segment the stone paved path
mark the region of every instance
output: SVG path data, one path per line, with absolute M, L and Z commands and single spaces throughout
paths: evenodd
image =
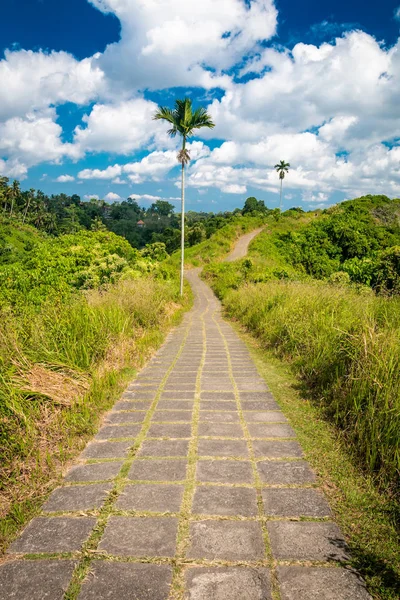
M 232 251 L 225 260 L 227 262 L 231 262 L 245 257 L 247 253 L 249 244 L 264 228 L 260 228 L 255 230 L 240 237 Z
M 347 550 L 341 532 L 332 520 L 329 506 L 317 486 L 316 477 L 304 458 L 294 432 L 255 367 L 243 342 L 220 316 L 220 304 L 194 270 L 188 276 L 196 294 L 195 306 L 106 417 L 103 426 L 65 478 L 64 485 L 54 491 L 43 507 L 42 515 L 32 520 L 8 551 L 10 561 L 0 567 L 0 600 L 172 600 L 367 600 L 369 596 L 357 576 L 340 564 L 347 560 Z

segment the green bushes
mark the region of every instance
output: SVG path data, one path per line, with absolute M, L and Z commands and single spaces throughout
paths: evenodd
M 400 458 L 400 298 L 388 299 L 377 297 L 371 292 L 358 293 L 348 288 L 321 284 L 290 283 L 273 281 L 266 284 L 244 285 L 238 291 L 230 290 L 226 295 L 224 301 L 228 313 L 240 321 L 259 338 L 266 347 L 273 348 L 281 356 L 291 361 L 295 369 L 306 382 L 314 395 L 326 408 L 327 412 L 343 430 L 366 468 L 379 476 L 382 482 L 394 488 L 399 484 Z
M 140 365 L 160 342 L 175 313 L 182 307 L 177 280 L 173 273 L 157 261 L 165 256 L 164 244 L 154 244 L 142 253 L 132 248 L 126 240 L 106 231 L 83 231 L 54 238 L 42 234 L 30 235 L 30 227 L 17 226 L 6 230 L 8 240 L 19 242 L 18 253 L 12 252 L 14 260 L 0 261 L 0 547 L 25 521 L 65 461 L 76 453 L 95 428 L 102 411 L 108 407 L 112 392 L 122 380 L 124 371 Z

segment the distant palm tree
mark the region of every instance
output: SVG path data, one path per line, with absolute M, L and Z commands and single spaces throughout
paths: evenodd
M 283 160 L 281 160 L 280 163 L 276 164 L 274 168 L 275 168 L 279 175 L 280 180 L 281 184 L 280 189 L 280 210 L 282 213 L 282 188 L 283 180 L 285 177 L 285 173 L 289 172 L 290 163 L 287 163 Z
M 181 202 L 181 264 L 180 287 L 180 294 L 183 295 L 184 254 L 184 221 L 185 199 L 184 189 L 185 183 L 185 166 L 190 162 L 190 156 L 186 146 L 187 139 L 194 135 L 194 130 L 206 127 L 212 129 L 215 125 L 210 116 L 205 109 L 201 107 L 193 111 L 192 106 L 192 101 L 188 98 L 181 100 L 176 100 L 174 109 L 172 110 L 166 107 L 159 106 L 153 117 L 154 120 L 165 120 L 173 126 L 168 130 L 168 134 L 173 137 L 180 133 L 182 140 L 182 147 L 177 156 L 177 158 L 182 167 Z

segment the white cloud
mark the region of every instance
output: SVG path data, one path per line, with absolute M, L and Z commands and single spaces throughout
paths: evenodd
M 212 151 L 202 141 L 190 144 L 192 159 L 188 171 L 188 184 L 202 191 L 214 187 L 226 193 L 244 194 L 249 187 L 278 193 L 279 182 L 272 166 L 282 158 L 293 165 L 284 183 L 289 192 L 300 191 L 320 202 L 318 195 L 340 190 L 347 194 L 380 191 L 399 196 L 399 147 L 381 143 L 400 139 L 400 114 L 398 108 L 400 89 L 400 41 L 390 49 L 362 31 L 353 31 L 320 46 L 298 43 L 292 50 L 260 44 L 276 33 L 277 12 L 272 0 L 204 0 L 200 3 L 196 0 L 112 0 L 90 0 L 100 11 L 113 13 L 121 21 L 121 40 L 108 46 L 104 53 L 79 61 L 66 52 L 7 51 L 0 63 L 0 173 L 19 178 L 25 178 L 29 168 L 42 162 L 61 163 L 64 159 L 77 160 L 89 152 L 134 156 L 126 163 L 117 159 L 106 169 L 82 169 L 78 175 L 78 182 L 95 179 L 121 184 L 163 180 L 177 164 L 176 155 L 179 141 L 168 138 L 166 124 L 151 120 L 157 105 L 141 97 L 142 90 L 161 90 L 175 86 L 210 89 L 218 85 L 225 92 L 221 99 L 212 101 L 209 109 L 217 125 L 214 131 L 201 130 L 202 139 L 221 139 L 226 141 Z M 95 102 L 75 131 L 73 143 L 63 143 L 55 106 L 67 102 L 83 105 Z M 230 73 L 241 64 L 245 83 L 237 83 Z M 148 150 L 147 156 L 134 157 L 138 150 Z M 399 19 L 400 7 L 394 14 Z
M 104 88 L 104 74 L 94 60 L 89 58 L 79 61 L 66 52 L 55 52 L 47 53 L 41 50 L 37 52 L 29 50 L 10 51 L 6 50 L 4 59 L 0 61 L 0 120 L 8 119 L 17 116 L 22 117 L 28 112 L 46 108 L 50 105 L 71 102 L 78 104 L 85 104 L 96 97 Z
M 58 177 L 57 177 L 55 181 L 58 182 L 62 183 L 71 182 L 75 181 L 75 177 L 74 177 L 70 175 L 62 175 Z
M 399 7 L 395 9 L 394 14 L 394 18 L 399 21 L 400 21 L 400 5 Z
M 84 199 L 88 200 L 93 199 L 99 200 L 100 199 L 98 195 L 96 194 L 86 194 L 85 196 L 84 194 Z
M 104 196 L 104 200 L 105 200 L 108 202 L 117 202 L 122 200 L 122 197 L 118 195 L 119 194 L 112 192 L 110 192 Z
M 117 164 L 116 165 L 110 166 L 103 170 L 99 169 L 84 169 L 78 173 L 78 178 L 83 179 L 112 179 L 119 176 L 122 172 L 122 167 Z
M 110 166 L 103 170 L 97 169 L 84 169 L 77 174 L 80 179 L 111 179 L 118 178 L 122 175 L 126 176 L 131 183 L 139 183 L 150 180 L 155 181 L 161 181 L 171 169 L 178 166 L 177 155 L 177 150 L 169 150 L 165 151 L 155 151 L 150 153 L 139 161 L 127 163 L 123 165 L 117 164 Z M 209 155 L 210 151 L 208 147 L 200 141 L 195 141 L 187 145 L 192 161 L 196 161 Z
M 136 200 L 140 200 L 150 202 L 155 202 L 159 200 L 163 200 L 171 202 L 176 202 L 181 200 L 181 198 L 177 197 L 166 197 L 156 196 L 148 194 L 132 194 L 128 197 Z
M 79 156 L 79 151 L 73 144 L 61 142 L 62 127 L 55 122 L 56 114 L 54 109 L 50 108 L 39 112 L 28 113 L 25 117 L 14 117 L 0 124 L 0 155 L 6 156 L 5 169 L 23 178 L 27 172 L 28 167 L 44 162 L 60 163 L 65 156 L 76 160 Z
M 230 84 L 230 78 L 221 74 L 221 70 L 230 68 L 242 59 L 243 55 L 254 50 L 259 42 L 271 38 L 276 32 L 277 12 L 272 0 L 254 0 L 248 4 L 240 0 L 203 0 L 199 2 L 195 0 L 165 0 L 161 2 L 154 0 L 90 0 L 93 5 L 103 11 L 115 14 L 121 22 L 121 41 L 108 46 L 103 56 L 99 58 L 98 63 L 112 82 L 115 94 L 132 89 L 158 89 L 179 86 L 198 86 L 209 88 L 217 85 L 225 87 Z
M 83 151 L 106 152 L 121 154 L 128 154 L 148 144 L 157 133 L 161 135 L 165 128 L 161 127 L 161 123 L 153 121 L 152 117 L 157 107 L 154 103 L 140 98 L 114 104 L 96 104 L 89 115 L 83 118 L 86 128 L 78 126 L 75 131 L 74 141 Z

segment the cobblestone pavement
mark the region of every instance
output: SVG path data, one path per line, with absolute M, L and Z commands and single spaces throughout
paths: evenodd
M 106 416 L 103 426 L 65 477 L 64 484 L 52 493 L 38 518 L 34 518 L 8 550 L 9 560 L 0 567 L 0 600 L 173 600 L 367 600 L 369 596 L 359 578 L 346 566 L 348 552 L 340 530 L 332 520 L 329 507 L 317 484 L 316 476 L 304 458 L 294 432 L 258 372 L 243 342 L 220 316 L 220 304 L 194 270 L 188 276 L 195 292 L 195 305 L 159 351 Z

